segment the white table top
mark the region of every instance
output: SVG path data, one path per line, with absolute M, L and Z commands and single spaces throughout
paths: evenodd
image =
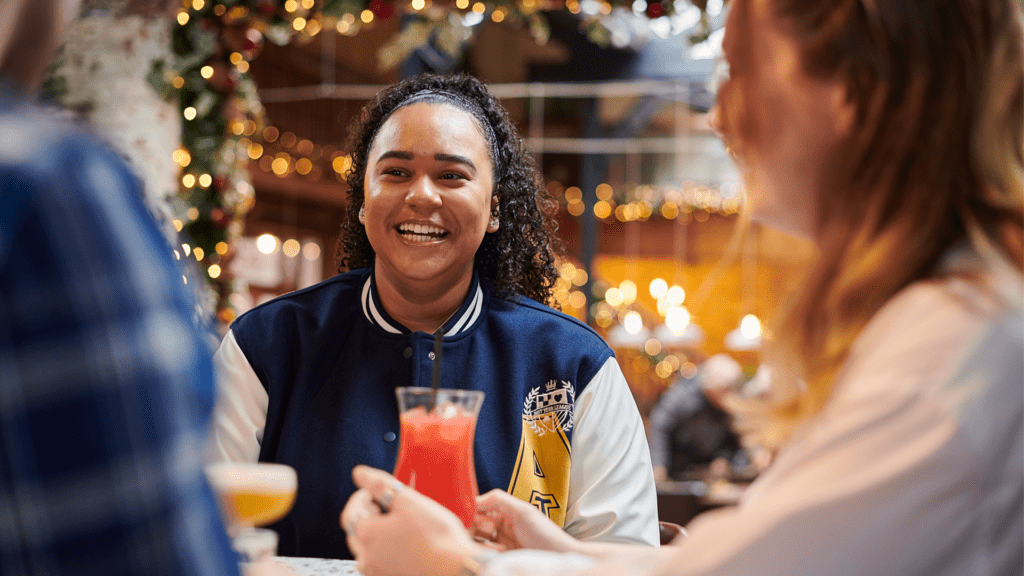
M 296 576 L 360 576 L 354 561 L 348 560 L 309 558 L 275 557 L 274 560 L 288 566 L 295 572 Z

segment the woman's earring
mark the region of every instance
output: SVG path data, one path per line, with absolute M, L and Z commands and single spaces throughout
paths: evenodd
M 358 218 L 360 222 L 360 223 L 365 224 L 365 205 L 361 206 L 358 214 Z
M 499 224 L 499 219 L 496 217 L 492 217 L 489 223 L 491 228 L 498 228 Z

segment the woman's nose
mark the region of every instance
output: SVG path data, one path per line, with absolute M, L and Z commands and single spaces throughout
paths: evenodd
M 406 203 L 411 207 L 424 209 L 441 207 L 442 201 L 438 188 L 432 180 L 428 177 L 420 177 L 412 180 L 406 196 Z

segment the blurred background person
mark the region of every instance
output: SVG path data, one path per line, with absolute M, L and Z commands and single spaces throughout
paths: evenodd
M 394 485 L 386 472 L 361 468 L 354 471 L 360 487 L 341 516 L 365 575 L 411 573 L 454 574 L 460 567 L 489 576 L 512 574 L 781 574 L 1019 575 L 1024 571 L 1024 58 L 1021 3 L 1017 0 L 884 0 L 732 0 L 723 45 L 731 76 L 719 90 L 717 124 L 742 169 L 753 218 L 812 240 L 819 250 L 802 287 L 774 327 L 766 358 L 773 371 L 765 402 L 740 412 L 736 422 L 763 444 L 780 447 L 776 459 L 735 506 L 700 516 L 688 526 L 690 536 L 675 546 L 647 549 L 576 542 L 550 529 L 546 520 L 499 491 L 480 497 L 480 534 L 499 531 L 492 539 L 507 547 L 534 548 L 491 557 L 448 515 L 431 508 L 417 493 Z M 391 492 L 392 512 L 383 515 L 371 502 Z
M 214 400 L 211 355 L 193 323 L 194 302 L 167 245 L 143 203 L 138 183 L 118 155 L 81 127 L 72 126 L 32 103 L 64 28 L 78 14 L 79 2 L 71 0 L 5 0 L 0 6 L 0 574 L 237 575 L 237 556 L 231 551 L 214 495 L 203 473 L 201 454 L 209 429 Z
M 749 461 L 737 435 L 732 429 L 732 417 L 726 407 L 726 399 L 738 393 L 744 382 L 742 367 L 730 356 L 724 353 L 713 355 L 704 362 L 692 378 L 680 378 L 662 394 L 650 415 L 650 443 L 655 479 L 659 481 L 671 479 L 682 480 L 689 474 L 698 473 L 718 478 L 728 477 L 733 470 L 746 468 Z

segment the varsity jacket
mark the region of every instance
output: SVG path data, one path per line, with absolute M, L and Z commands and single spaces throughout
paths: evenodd
M 238 317 L 215 356 L 220 395 L 215 416 L 214 459 L 225 461 L 261 461 L 287 463 L 298 471 L 298 493 L 293 511 L 274 527 L 280 534 L 279 554 L 322 558 L 351 558 L 337 517 L 354 489 L 350 469 L 360 463 L 391 471 L 397 458 L 399 423 L 395 387 L 430 385 L 434 354 L 432 334 L 410 331 L 388 316 L 377 296 L 370 268 L 352 271 L 261 305 Z M 483 390 L 485 397 L 478 420 L 474 445 L 477 482 L 481 493 L 497 487 L 530 502 L 578 539 L 658 544 L 656 493 L 644 429 L 636 405 L 610 348 L 587 325 L 523 296 L 512 301 L 499 297 L 475 275 L 466 300 L 446 324 L 440 375 L 443 387 Z

